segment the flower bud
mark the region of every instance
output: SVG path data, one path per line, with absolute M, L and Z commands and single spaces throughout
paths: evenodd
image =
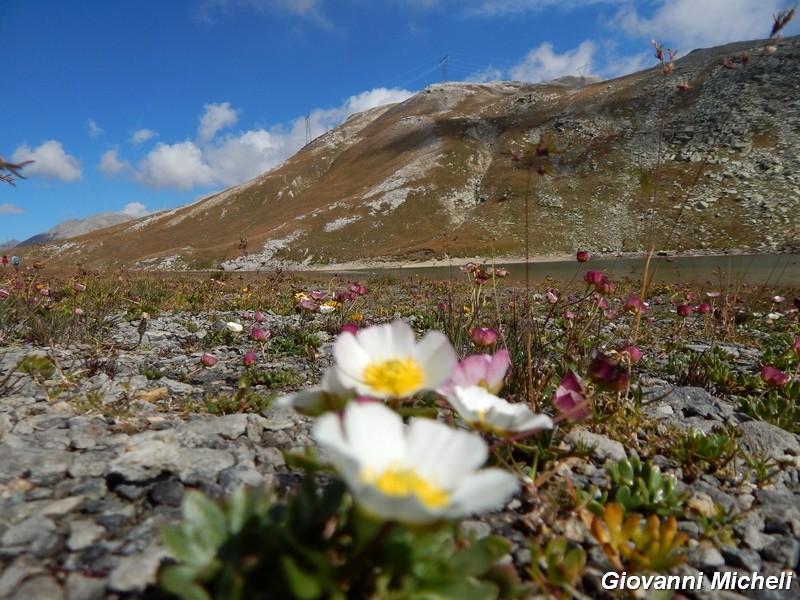
M 768 385 L 775 387 L 783 387 L 789 380 L 789 376 L 781 370 L 769 365 L 763 367 L 761 374 L 761 379 Z
M 477 346 L 483 348 L 492 346 L 497 343 L 498 332 L 492 328 L 476 327 L 469 332 L 469 339 Z
M 213 367 L 219 360 L 213 355 L 208 353 L 201 354 L 200 361 L 203 367 Z

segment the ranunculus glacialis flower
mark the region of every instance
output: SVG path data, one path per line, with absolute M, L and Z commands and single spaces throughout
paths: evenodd
M 768 385 L 775 387 L 781 387 L 787 384 L 789 380 L 789 377 L 786 373 L 775 367 L 770 365 L 767 365 L 763 367 L 761 374 L 761 379 Z
M 510 472 L 496 468 L 479 469 L 487 460 L 488 448 L 479 435 L 451 428 L 444 424 L 430 419 L 413 419 L 407 428 L 397 413 L 378 402 L 356 403 L 348 403 L 342 416 L 330 413 L 318 418 L 313 430 L 313 436 L 322 448 L 328 452 L 346 482 L 355 502 L 364 512 L 380 519 L 394 520 L 410 524 L 425 524 L 460 518 L 472 514 L 500 508 L 507 499 L 518 490 L 518 479 Z
M 360 395 L 376 398 L 406 398 L 420 391 L 436 389 L 450 379 L 458 359 L 455 351 L 446 336 L 438 331 L 430 331 L 417 343 L 412 328 L 401 320 L 390 324 L 377 325 L 363 329 L 355 334 L 344 332 L 338 336 L 333 349 L 338 377 L 346 388 L 353 389 Z
M 449 381 L 436 391 L 446 396 L 452 393 L 456 386 L 464 387 L 479 386 L 483 387 L 493 394 L 497 394 L 503 387 L 505 375 L 510 364 L 510 355 L 508 350 L 502 349 L 492 355 L 487 354 L 471 355 L 456 365 Z
M 234 333 L 241 333 L 243 330 L 243 326 L 240 324 L 236 322 L 228 322 L 227 321 L 226 326 L 228 330 Z
M 453 393 L 447 396 L 447 400 L 460 416 L 462 420 L 479 430 L 494 433 L 502 436 L 516 433 L 546 429 L 551 429 L 553 425 L 552 419 L 546 415 L 536 414 L 525 403 L 511 403 L 494 395 L 483 387 L 479 386 L 463 387 L 455 386 Z
M 592 414 L 591 408 L 586 397 L 586 392 L 583 384 L 580 378 L 570 369 L 562 378 L 557 387 L 554 393 L 552 401 L 559 414 L 557 419 L 563 419 L 569 422 L 574 422 L 582 420 L 591 416 Z

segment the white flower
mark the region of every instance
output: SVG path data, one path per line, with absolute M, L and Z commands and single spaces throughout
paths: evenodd
M 276 400 L 277 406 L 290 407 L 303 415 L 312 416 L 318 416 L 327 412 L 340 410 L 346 405 L 348 401 L 355 397 L 355 393 L 351 390 L 346 389 L 339 380 L 334 369 L 328 369 L 324 375 L 320 386 L 299 391 L 299 392 L 281 397 Z
M 327 304 L 324 304 L 319 306 L 319 312 L 323 313 L 324 314 L 328 314 L 333 312 L 337 309 L 335 307 Z
M 226 325 L 227 329 L 235 333 L 239 333 L 243 331 L 243 326 L 240 324 L 236 322 L 227 322 Z
M 479 429 L 496 433 L 503 434 L 548 429 L 553 427 L 552 419 L 545 415 L 533 413 L 525 403 L 510 403 L 494 395 L 483 387 L 479 386 L 464 387 L 456 386 L 451 394 L 446 397 L 450 403 L 464 421 Z
M 505 500 L 518 489 L 517 478 L 510 472 L 498 468 L 479 469 L 486 461 L 488 450 L 484 441 L 476 434 L 452 428 L 430 419 L 413 419 L 406 429 L 399 415 L 379 402 L 350 403 L 346 407 L 343 417 L 330 413 L 318 418 L 312 433 L 320 446 L 329 452 L 352 493 L 354 500 L 365 512 L 382 519 L 421 524 L 456 518 L 501 507 Z
M 458 360 L 455 351 L 446 336 L 438 331 L 430 331 L 418 344 L 410 326 L 400 320 L 391 324 L 379 325 L 363 329 L 356 334 L 345 332 L 339 335 L 333 349 L 338 375 L 345 387 L 355 389 L 358 394 L 378 398 L 401 398 L 410 396 L 421 390 L 432 390 L 448 381 Z

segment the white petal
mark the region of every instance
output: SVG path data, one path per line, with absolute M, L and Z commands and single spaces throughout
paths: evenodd
M 363 387 L 362 381 L 364 369 L 370 364 L 372 358 L 358 342 L 353 334 L 345 332 L 338 337 L 334 345 L 333 351 L 339 378 L 344 386 L 350 388 L 356 388 L 357 384 Z
M 549 429 L 553 429 L 553 421 L 549 416 L 540 414 L 533 414 L 525 419 L 520 421 L 517 425 L 516 431 L 527 431 Z
M 520 488 L 516 476 L 509 472 L 501 469 L 491 468 L 485 469 L 466 478 L 461 482 L 451 499 L 451 507 L 448 511 L 449 516 L 454 517 L 464 516 L 475 513 L 501 508 L 507 499 Z
M 451 377 L 458 362 L 457 354 L 446 336 L 438 331 L 430 331 L 423 338 L 414 350 L 415 357 L 425 370 L 426 388 L 433 389 L 446 383 Z
M 461 397 L 455 393 L 447 396 L 447 400 L 462 419 L 468 423 L 472 423 L 479 420 L 477 410 Z
M 438 486 L 446 490 L 452 490 L 461 479 L 484 464 L 488 454 L 488 449 L 482 438 L 475 434 L 451 428 L 441 423 L 427 419 L 414 419 L 409 427 L 406 454 L 406 464 L 413 467 L 421 477 L 434 480 Z
M 364 486 L 357 492 L 352 490 L 355 501 L 367 512 L 372 515 L 387 520 L 396 520 L 407 523 L 424 524 L 439 520 L 446 509 L 434 509 L 427 507 L 415 496 L 389 496 L 372 486 Z
M 371 402 L 361 403 L 351 402 L 345 409 L 344 419 L 345 437 L 354 454 L 362 464 L 381 471 L 391 464 L 402 461 L 404 456 L 406 447 L 405 436 L 405 429 L 401 418 L 397 413 L 378 402 Z
M 390 324 L 378 325 L 361 330 L 357 335 L 358 342 L 373 361 L 395 357 L 403 358 L 412 355 L 415 345 L 415 338 L 414 333 L 410 326 L 401 321 L 396 321 Z

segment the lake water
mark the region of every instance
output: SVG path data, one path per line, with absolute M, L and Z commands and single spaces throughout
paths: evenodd
M 703 285 L 725 287 L 731 284 L 742 283 L 777 286 L 800 287 L 800 254 L 769 254 L 663 257 L 653 257 L 650 268 L 655 270 L 654 282 L 692 282 Z M 417 267 L 340 271 L 339 275 L 357 277 L 380 276 L 391 276 L 398 279 L 419 278 L 440 280 L 465 277 L 457 266 L 467 261 L 460 260 L 452 266 Z M 635 280 L 641 280 L 645 262 L 644 258 L 595 259 L 582 265 L 580 277 L 589 269 L 601 271 L 618 280 L 626 277 Z M 531 282 L 540 282 L 549 276 L 557 282 L 568 282 L 576 273 L 579 264 L 575 261 L 533 262 L 528 264 Z M 507 264 L 498 261 L 494 266 L 508 268 L 509 274 L 504 281 L 525 281 L 525 263 Z

